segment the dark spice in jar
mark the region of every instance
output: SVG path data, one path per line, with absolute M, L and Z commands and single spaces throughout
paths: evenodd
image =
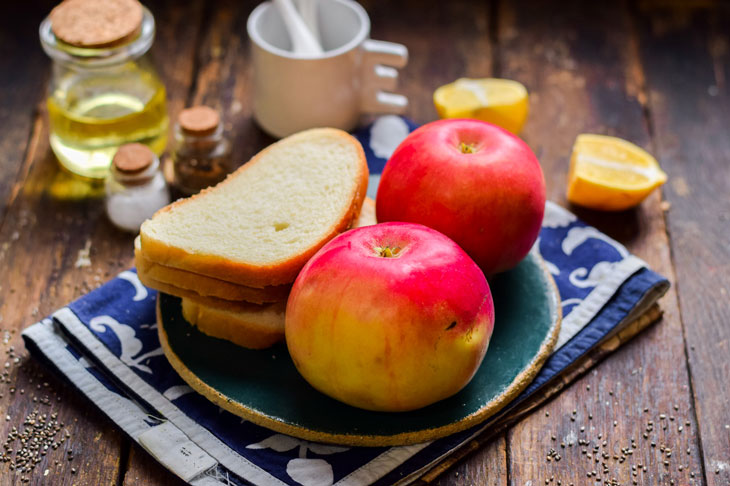
M 194 194 L 223 180 L 233 170 L 233 166 L 229 141 L 224 137 L 223 126 L 218 112 L 207 106 L 196 106 L 182 111 L 179 116 L 175 128 L 175 145 L 172 156 L 173 166 L 173 184 L 181 192 L 188 195 Z

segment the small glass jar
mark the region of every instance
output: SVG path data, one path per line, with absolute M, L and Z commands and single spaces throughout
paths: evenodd
M 64 34 L 75 28 L 88 37 L 95 32 L 87 27 L 94 24 L 95 17 L 89 23 L 89 16 L 98 15 L 105 5 L 101 0 L 90 0 L 94 8 L 84 8 L 84 2 L 64 2 L 57 9 L 67 3 L 77 10 L 62 18 L 54 17 L 55 10 L 41 23 L 39 31 L 43 48 L 53 61 L 52 71 L 47 102 L 50 125 L 50 144 L 61 165 L 73 173 L 84 177 L 102 179 L 106 177 L 114 154 L 121 145 L 131 142 L 138 142 L 149 146 L 158 156 L 164 151 L 167 139 L 168 121 L 165 89 L 147 54 L 154 40 L 155 24 L 152 14 L 136 1 L 132 6 L 140 9 L 139 24 L 135 30 L 114 42 L 107 42 L 101 47 L 71 44 L 58 37 L 60 25 L 54 26 L 52 21 L 66 21 Z M 73 22 L 73 15 L 86 15 L 86 24 Z M 114 20 L 107 17 L 105 26 Z
M 111 170 L 105 184 L 106 194 L 106 209 L 107 215 L 113 224 L 121 229 L 132 232 L 138 232 L 141 225 L 145 220 L 151 218 L 156 211 L 170 203 L 170 194 L 165 180 L 160 168 L 159 158 L 146 146 L 138 143 L 122 145 L 113 158 Z
M 198 106 L 183 110 L 180 114 L 174 129 L 175 143 L 172 155 L 173 167 L 173 185 L 184 194 L 192 195 L 223 180 L 234 169 L 231 154 L 231 145 L 224 135 L 223 125 L 217 111 L 205 106 Z

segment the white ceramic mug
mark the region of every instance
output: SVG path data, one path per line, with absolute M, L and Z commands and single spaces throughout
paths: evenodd
M 298 55 L 291 51 L 291 42 L 281 18 L 271 2 L 264 2 L 254 9 L 248 19 L 247 28 L 252 44 L 253 82 L 253 116 L 260 127 L 275 137 L 283 137 L 304 129 L 325 126 L 349 130 L 356 127 L 361 115 L 365 113 L 402 113 L 408 105 L 407 97 L 391 92 L 396 88 L 399 68 L 406 65 L 408 58 L 407 48 L 400 44 L 369 39 L 370 20 L 362 6 L 351 0 L 318 0 L 318 24 L 324 53 L 313 57 Z

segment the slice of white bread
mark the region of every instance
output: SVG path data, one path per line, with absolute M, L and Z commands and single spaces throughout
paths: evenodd
M 241 285 L 159 264 L 146 259 L 142 254 L 139 237 L 135 241 L 135 262 L 138 273 L 149 281 L 155 281 L 173 286 L 177 288 L 195 292 L 203 296 L 214 297 L 227 300 L 242 300 L 253 303 L 260 304 L 285 301 L 288 297 L 291 286 L 287 285 L 271 286 L 260 289 Z M 353 226 L 356 227 L 372 225 L 376 224 L 374 199 L 366 198 L 363 203 L 360 213 Z
M 283 339 L 284 335 L 285 311 L 286 304 L 282 303 L 263 306 L 253 306 L 248 310 L 236 312 L 202 305 L 192 300 L 182 298 L 182 311 L 185 319 L 205 334 L 230 341 L 237 345 L 253 349 L 261 349 L 266 348 Z
M 373 225 L 377 224 L 376 214 L 376 210 L 375 201 L 367 196 L 363 203 L 359 216 L 353 227 L 354 228 Z
M 142 255 L 152 262 L 252 287 L 260 287 L 291 283 L 308 259 L 329 240 L 349 227 L 359 214 L 367 188 L 368 170 L 363 149 L 355 138 L 343 131 L 329 128 L 321 128 L 304 131 L 283 139 L 260 152 L 223 182 L 192 197 L 178 201 L 162 209 L 143 224 L 140 231 Z
M 159 282 L 173 286 L 180 289 L 191 291 L 204 296 L 236 301 L 246 301 L 251 303 L 260 304 L 278 302 L 283 302 L 287 300 L 291 285 L 282 285 L 259 288 L 245 286 L 158 264 L 147 259 L 142 256 L 139 244 L 139 238 L 135 242 L 135 265 L 140 278 L 153 282 Z

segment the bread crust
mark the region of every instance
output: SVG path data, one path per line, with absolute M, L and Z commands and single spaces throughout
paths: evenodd
M 286 302 L 292 285 L 271 286 L 263 288 L 257 288 L 245 286 L 171 267 L 156 263 L 144 258 L 139 250 L 135 247 L 135 264 L 139 274 L 144 274 L 148 279 L 198 293 L 202 296 L 234 301 L 245 301 L 257 304 L 262 304 L 278 302 Z
M 192 300 L 201 305 L 218 308 L 222 310 L 233 312 L 250 312 L 257 309 L 263 308 L 269 305 L 273 305 L 284 304 L 284 302 L 271 303 L 267 304 L 258 304 L 241 300 L 237 301 L 221 299 L 216 297 L 208 296 L 204 296 L 194 291 L 178 287 L 174 285 L 155 280 L 144 273 L 138 271 L 138 276 L 142 284 L 148 287 L 167 294 Z
M 202 305 L 188 299 L 182 298 L 182 310 L 184 318 L 206 335 L 227 340 L 237 345 L 252 349 L 265 349 L 280 341 L 284 338 L 284 304 L 276 304 L 267 306 L 257 312 L 236 313 Z
M 256 265 L 243 262 L 234 262 L 216 255 L 193 254 L 182 249 L 168 245 L 152 237 L 144 231 L 148 221 L 143 224 L 140 232 L 142 255 L 148 260 L 170 267 L 176 268 L 246 286 L 261 287 L 292 283 L 305 263 L 329 240 L 348 229 L 357 218 L 366 195 L 369 175 L 365 155 L 361 145 L 354 137 L 341 130 L 330 128 L 318 128 L 301 132 L 269 146 L 257 154 L 247 163 L 231 174 L 221 184 L 227 184 L 231 179 L 239 176 L 252 166 L 260 161 L 262 156 L 278 144 L 295 137 L 305 137 L 320 134 L 325 131 L 332 135 L 345 139 L 356 147 L 359 160 L 360 170 L 351 196 L 349 205 L 319 241 L 306 250 L 289 258 L 267 265 Z M 179 200 L 158 211 L 155 216 L 181 206 L 194 199 L 203 197 L 215 187 L 211 187 L 190 198 Z

